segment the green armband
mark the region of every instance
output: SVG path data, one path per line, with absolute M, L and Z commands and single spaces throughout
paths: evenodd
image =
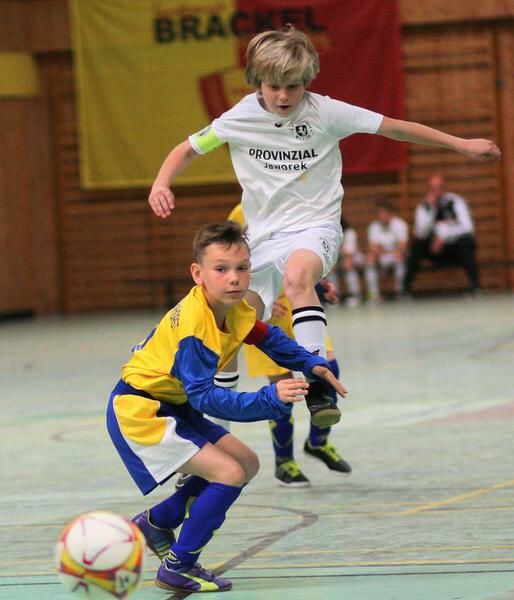
M 214 150 L 224 144 L 225 142 L 219 139 L 210 125 L 208 127 L 195 134 L 194 134 L 189 138 L 193 146 L 198 148 L 202 154 L 208 153 Z

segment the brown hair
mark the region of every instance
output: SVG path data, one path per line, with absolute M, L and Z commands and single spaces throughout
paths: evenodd
M 263 81 L 275 84 L 287 85 L 301 81 L 307 88 L 319 73 L 319 59 L 317 51 L 307 35 L 288 24 L 280 31 L 265 31 L 253 37 L 248 45 L 246 53 L 247 64 L 245 72 L 246 80 L 252 87 L 259 88 Z
M 234 244 L 239 245 L 244 245 L 248 246 L 247 236 L 245 232 L 246 228 L 233 221 L 227 221 L 223 223 L 217 223 L 205 225 L 196 232 L 193 242 L 193 256 L 195 262 L 200 262 L 207 247 L 213 244 L 221 244 L 230 247 Z

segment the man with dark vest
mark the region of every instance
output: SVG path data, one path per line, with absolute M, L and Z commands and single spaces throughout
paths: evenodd
M 469 279 L 470 291 L 475 296 L 480 289 L 478 270 L 475 254 L 476 247 L 473 222 L 467 202 L 460 196 L 454 193 L 446 191 L 445 179 L 440 175 L 434 175 L 429 178 L 427 194 L 424 199 L 416 208 L 413 240 L 410 250 L 404 282 L 405 293 L 410 293 L 411 286 L 423 258 L 427 258 L 437 265 L 459 264 L 463 267 Z

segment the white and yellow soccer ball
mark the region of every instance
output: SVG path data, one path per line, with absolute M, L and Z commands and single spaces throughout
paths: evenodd
M 77 597 L 99 600 L 125 599 L 135 590 L 142 576 L 143 571 L 145 543 L 144 538 L 138 527 L 129 520 L 117 514 L 105 511 L 96 511 L 83 514 L 71 521 L 60 534 L 55 551 L 55 558 L 59 578 L 65 587 Z

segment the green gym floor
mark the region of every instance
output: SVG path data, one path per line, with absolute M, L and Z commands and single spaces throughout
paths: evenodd
M 313 485 L 307 489 L 286 489 L 275 485 L 270 437 L 266 422 L 234 426 L 232 431 L 260 454 L 261 471 L 229 513 L 228 519 L 202 555 L 203 564 L 224 573 L 233 580 L 233 590 L 222 596 L 228 600 L 451 600 L 505 600 L 514 598 L 514 296 L 492 295 L 473 301 L 457 298 L 426 300 L 352 309 L 329 309 L 329 326 L 349 394 L 344 402 L 343 420 L 333 431 L 332 440 L 355 470 L 350 477 L 337 476 L 301 451 L 309 424 L 305 406 L 296 406 L 296 456 Z M 53 547 L 62 527 L 75 515 L 95 509 L 107 509 L 131 516 L 173 491 L 173 481 L 149 498 L 143 498 L 126 473 L 109 440 L 104 425 L 104 404 L 132 345 L 147 335 L 159 313 L 132 313 L 56 318 L 1 323 L 0 382 L 2 392 L 0 500 L 0 598 L 12 600 L 60 600 L 69 597 L 58 581 L 53 566 Z M 168 600 L 187 597 L 158 590 L 152 583 L 158 562 L 149 554 L 142 583 L 133 598 Z M 263 382 L 247 379 L 243 366 L 240 389 L 254 389 Z

